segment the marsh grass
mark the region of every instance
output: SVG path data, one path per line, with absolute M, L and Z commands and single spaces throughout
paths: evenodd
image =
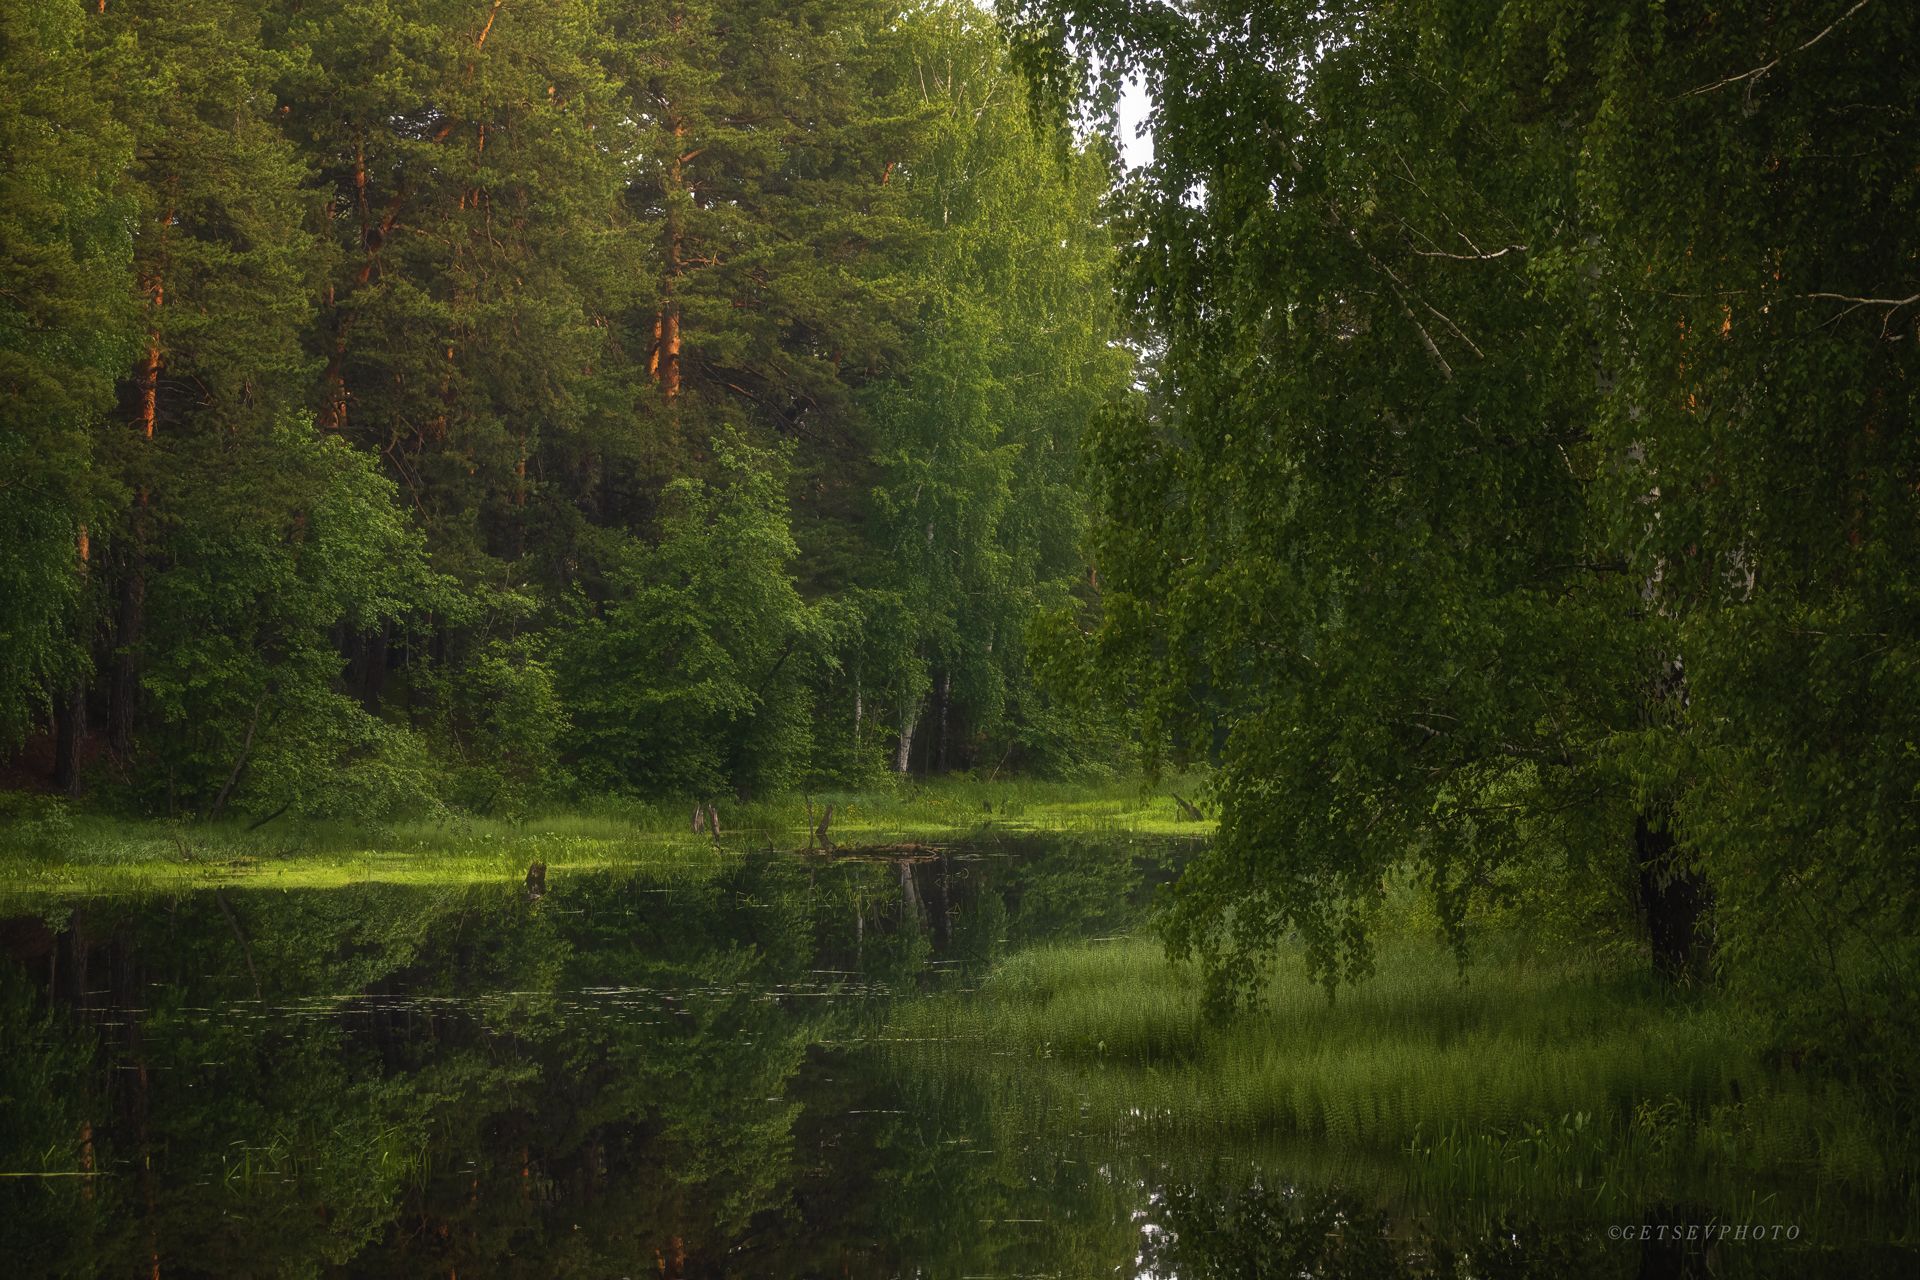
M 1813 1184 L 1842 1201 L 1884 1192 L 1897 1170 L 1856 1101 L 1835 1085 L 1767 1068 L 1759 1050 L 1760 1027 L 1723 1000 L 1671 990 L 1600 960 L 1551 962 L 1496 945 L 1463 975 L 1451 953 L 1439 945 L 1402 940 L 1384 945 L 1374 979 L 1329 995 L 1306 980 L 1299 957 L 1283 957 L 1255 1010 L 1225 1022 L 1204 1019 L 1193 973 L 1169 963 L 1156 942 L 1135 938 L 1090 945 L 1038 947 L 1013 956 L 975 991 L 899 1008 L 887 1032 L 891 1051 L 909 1074 L 947 1072 L 970 1078 L 1036 1126 L 1067 1119 L 1081 1131 L 1210 1144 L 1230 1135 L 1298 1142 L 1334 1157 L 1394 1157 L 1408 1192 L 1427 1202 L 1464 1197 L 1589 1197 L 1604 1205 L 1641 1204 L 1705 1184 L 1749 1197 L 1774 1184 Z
M 795 795 L 721 807 L 723 837 L 694 834 L 688 807 L 608 798 L 574 809 L 514 819 L 453 813 L 382 824 L 282 819 L 251 830 L 245 820 L 217 823 L 130 821 L 69 811 L 49 800 L 0 817 L 0 892 L 135 893 L 208 885 L 273 888 L 326 888 L 358 883 L 459 884 L 522 875 L 533 860 L 556 870 L 636 869 L 686 875 L 711 874 L 751 849 L 803 849 L 808 845 L 809 807 L 816 822 L 830 802 L 836 808 L 829 834 L 842 847 L 905 842 L 958 842 L 1032 832 L 1084 835 L 1205 835 L 1212 824 L 1182 821 L 1169 782 L 1150 788 L 1136 781 L 1087 784 L 946 779 L 882 790 Z

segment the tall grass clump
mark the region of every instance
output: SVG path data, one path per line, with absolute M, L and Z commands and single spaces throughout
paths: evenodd
M 1853 1108 L 1831 1090 L 1766 1065 L 1759 1024 L 1726 1002 L 1672 988 L 1596 958 L 1550 961 L 1496 948 L 1465 972 L 1440 944 L 1400 940 L 1383 945 L 1375 977 L 1329 995 L 1284 958 L 1251 1011 L 1218 1023 L 1203 1018 L 1196 976 L 1168 961 L 1157 943 L 1138 938 L 1098 944 L 1030 949 L 1005 962 L 973 993 L 937 997 L 897 1011 L 890 1032 L 903 1067 L 964 1073 L 1021 1111 L 1070 1115 L 1085 1129 L 1211 1142 L 1234 1136 L 1301 1142 L 1338 1154 L 1397 1157 L 1416 1191 L 1436 1196 L 1573 1188 L 1626 1201 L 1708 1176 L 1810 1180 L 1862 1195 L 1881 1185 L 1886 1162 Z

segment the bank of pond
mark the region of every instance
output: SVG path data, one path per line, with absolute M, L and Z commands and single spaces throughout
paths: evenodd
M 1866 1103 L 1804 1065 L 1766 1052 L 1759 1028 L 1713 991 L 1678 992 L 1605 954 L 1545 956 L 1502 937 L 1483 938 L 1464 976 L 1451 952 L 1419 934 L 1385 938 L 1374 978 L 1330 997 L 1285 956 L 1256 1008 L 1226 1021 L 1203 1016 L 1196 983 L 1144 931 L 1155 890 L 1172 879 L 1195 837 L 1167 832 L 997 830 L 979 825 L 945 842 L 825 849 L 730 847 L 622 867 L 554 864 L 530 885 L 524 847 L 500 855 L 512 873 L 304 886 L 255 881 L 11 891 L 0 914 L 0 1254 L 18 1276 L 1082 1276 L 1909 1275 L 1919 1219 L 1907 1155 L 1888 1148 Z

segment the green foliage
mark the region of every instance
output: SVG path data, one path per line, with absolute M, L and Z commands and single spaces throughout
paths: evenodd
M 1129 293 L 1157 342 L 1151 393 L 1108 418 L 1094 437 L 1102 598 L 1089 660 L 1183 754 L 1217 761 L 1222 838 L 1184 883 L 1168 926 L 1175 949 L 1199 955 L 1217 998 L 1250 995 L 1269 956 L 1297 931 L 1312 972 L 1331 982 L 1368 971 L 1370 919 L 1386 878 L 1412 867 L 1456 942 L 1475 911 L 1535 865 L 1582 868 L 1592 884 L 1653 883 L 1691 872 L 1710 890 L 1718 972 L 1881 1099 L 1898 1125 L 1914 1116 L 1912 985 L 1919 756 L 1911 749 L 1917 465 L 1914 447 L 1916 116 L 1915 12 L 1908 6 L 1481 4 L 1221 4 L 1186 10 L 1097 2 L 1013 4 L 1036 70 L 1066 92 L 1140 72 L 1152 96 L 1155 159 L 1125 191 Z M 1676 836 L 1676 862 L 1656 864 L 1635 823 Z
M 476 813 L 518 815 L 565 789 L 567 778 L 559 763 L 559 749 L 570 724 L 553 666 L 528 643 L 495 640 L 450 677 L 458 753 L 464 769 L 453 790 L 454 802 Z
M 163 787 L 168 808 L 209 814 L 237 794 L 263 812 L 285 805 L 305 814 L 354 813 L 376 818 L 429 795 L 430 775 L 409 731 L 382 724 L 333 686 L 341 664 L 332 640 L 333 630 L 428 607 L 443 589 L 426 567 L 419 538 L 396 507 L 394 488 L 365 458 L 336 438 L 315 437 L 303 423 L 282 423 L 263 436 L 206 446 L 182 445 L 169 451 L 183 482 L 166 522 L 169 563 L 147 584 L 143 663 L 155 720 L 144 742 L 157 756 L 146 786 Z
M 908 209 L 928 229 L 911 269 L 918 313 L 905 374 L 871 390 L 877 575 L 893 612 L 886 627 L 875 629 L 857 662 L 907 738 L 932 720 L 926 755 L 937 769 L 963 758 L 990 769 L 1018 743 L 1024 767 L 1064 771 L 1112 750 L 1097 720 L 1069 717 L 1041 697 L 1027 672 L 1027 630 L 1043 611 L 1064 606 L 1085 574 L 1078 478 L 1080 425 L 1125 386 L 1129 362 L 1117 346 L 1106 271 L 1111 249 L 1099 214 L 1108 184 L 1107 158 L 1097 150 L 1075 150 L 1029 115 L 1001 39 L 963 5 L 929 5 L 903 23 L 906 96 L 928 131 L 920 153 L 902 174 Z
M 324 426 L 344 432 L 404 485 L 440 568 L 466 583 L 526 579 L 520 559 L 541 550 L 563 553 L 578 523 L 541 483 L 543 456 L 564 474 L 582 433 L 619 393 L 594 371 L 608 368 L 607 313 L 631 293 L 636 243 L 617 222 L 621 164 L 627 156 L 606 66 L 594 58 L 599 5 L 580 0 L 532 6 L 392 5 L 376 0 L 329 0 L 292 9 L 267 5 L 271 47 L 297 52 L 281 82 L 286 133 L 309 163 L 330 206 L 324 303 L 306 341 L 323 366 L 304 392 Z
M 974 7 L 946 2 L 896 10 L 864 0 L 510 4 L 117 0 L 103 9 L 7 8 L 7 145 L 20 160 L 0 194 L 0 251 L 25 290 L 0 299 L 7 402 L 0 527 L 0 743 L 75 792 L 171 813 L 443 802 L 518 813 L 578 786 L 657 795 L 771 789 L 800 779 L 869 784 L 905 754 L 925 772 L 1099 769 L 1114 756 L 1111 726 L 1037 692 L 1027 670 L 1027 624 L 1079 590 L 1084 509 L 1074 480 L 1083 420 L 1127 375 L 1107 295 L 1106 150 L 1028 118 L 1003 41 Z M 248 550 L 320 498 L 274 476 L 287 422 L 310 420 L 395 484 L 403 520 L 442 582 L 348 612 L 306 600 L 253 627 L 238 597 L 274 577 Z M 721 511 L 739 468 L 708 440 L 737 434 L 737 450 L 780 453 L 781 480 L 751 502 L 784 513 L 771 543 Z M 660 696 L 614 707 L 581 678 L 582 654 L 605 641 L 653 664 L 618 674 Z M 723 580 L 727 533 L 694 532 L 705 519 L 755 543 L 742 583 Z M 299 667 L 275 714 L 260 672 Z M 232 555 L 240 586 L 211 581 L 219 555 Z M 581 751 L 582 775 L 558 767 L 555 748 Z M 241 628 L 229 641 L 193 631 L 218 620 Z M 273 733 L 242 751 L 255 710 Z M 326 484 L 297 459 L 286 475 Z
M 783 492 L 784 457 L 731 434 L 714 439 L 713 455 L 724 480 L 715 486 L 686 477 L 665 492 L 658 545 L 636 549 L 620 578 L 621 593 L 600 616 L 585 620 L 568 639 L 561 662 L 563 689 L 575 723 L 568 741 L 584 781 L 596 787 L 686 795 L 705 801 L 728 791 L 742 796 L 777 789 L 795 780 L 806 765 L 808 700 L 802 680 L 813 658 L 813 618 L 794 586 L 791 565 L 795 552 Z
M 128 199 L 117 178 L 132 160 L 130 136 L 95 89 L 115 63 L 88 50 L 84 16 L 76 6 L 7 0 L 0 13 L 0 147 L 10 159 L 0 177 L 0 377 L 0 751 L 17 746 L 57 692 L 63 692 L 91 666 L 83 627 L 87 570 L 78 547 L 90 523 L 99 530 L 104 495 L 92 468 L 92 429 L 112 402 L 113 376 L 130 356 L 130 306 L 121 288 L 132 262 Z

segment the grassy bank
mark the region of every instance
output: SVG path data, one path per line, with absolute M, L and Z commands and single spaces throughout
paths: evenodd
M 1599 1208 L 1630 1208 L 1702 1194 L 1733 1212 L 1791 1185 L 1845 1207 L 1884 1195 L 1898 1180 L 1900 1156 L 1877 1145 L 1871 1120 L 1839 1087 L 1768 1065 L 1758 1024 L 1727 1000 L 1677 993 L 1619 965 L 1597 960 L 1548 962 L 1496 945 L 1463 977 L 1441 946 L 1401 939 L 1384 945 L 1374 980 L 1340 992 L 1335 1002 L 1305 980 L 1298 958 L 1283 958 L 1258 1008 L 1240 1019 L 1212 1024 L 1201 1016 L 1196 982 L 1146 939 L 1033 949 L 1010 958 L 975 992 L 902 1006 L 888 1029 L 893 1051 L 911 1074 L 930 1079 L 959 1073 L 992 1092 L 1031 1132 L 1058 1125 L 1167 1143 L 1254 1140 L 1301 1144 L 1337 1161 L 1343 1156 L 1375 1186 L 1383 1156 L 1398 1170 L 1398 1193 L 1430 1205 L 1463 1198 L 1590 1200 Z
M 692 833 L 689 811 L 682 806 L 613 800 L 518 819 L 452 814 L 381 824 L 276 820 L 251 829 L 246 819 L 215 823 L 133 821 L 69 811 L 49 800 L 19 806 L 11 819 L 0 819 L 0 884 L 24 892 L 144 892 L 213 884 L 265 888 L 320 888 L 372 881 L 431 884 L 485 881 L 523 874 L 530 861 L 544 861 L 551 872 L 624 867 L 695 876 L 753 848 L 805 849 L 810 826 L 834 806 L 829 836 L 841 848 L 904 843 L 957 843 L 1000 835 L 1038 832 L 1083 835 L 1203 835 L 1212 825 L 1184 820 L 1173 796 L 1179 782 L 1149 787 L 1135 780 L 1090 784 L 948 779 L 881 790 L 793 795 L 721 808 L 722 837 Z

